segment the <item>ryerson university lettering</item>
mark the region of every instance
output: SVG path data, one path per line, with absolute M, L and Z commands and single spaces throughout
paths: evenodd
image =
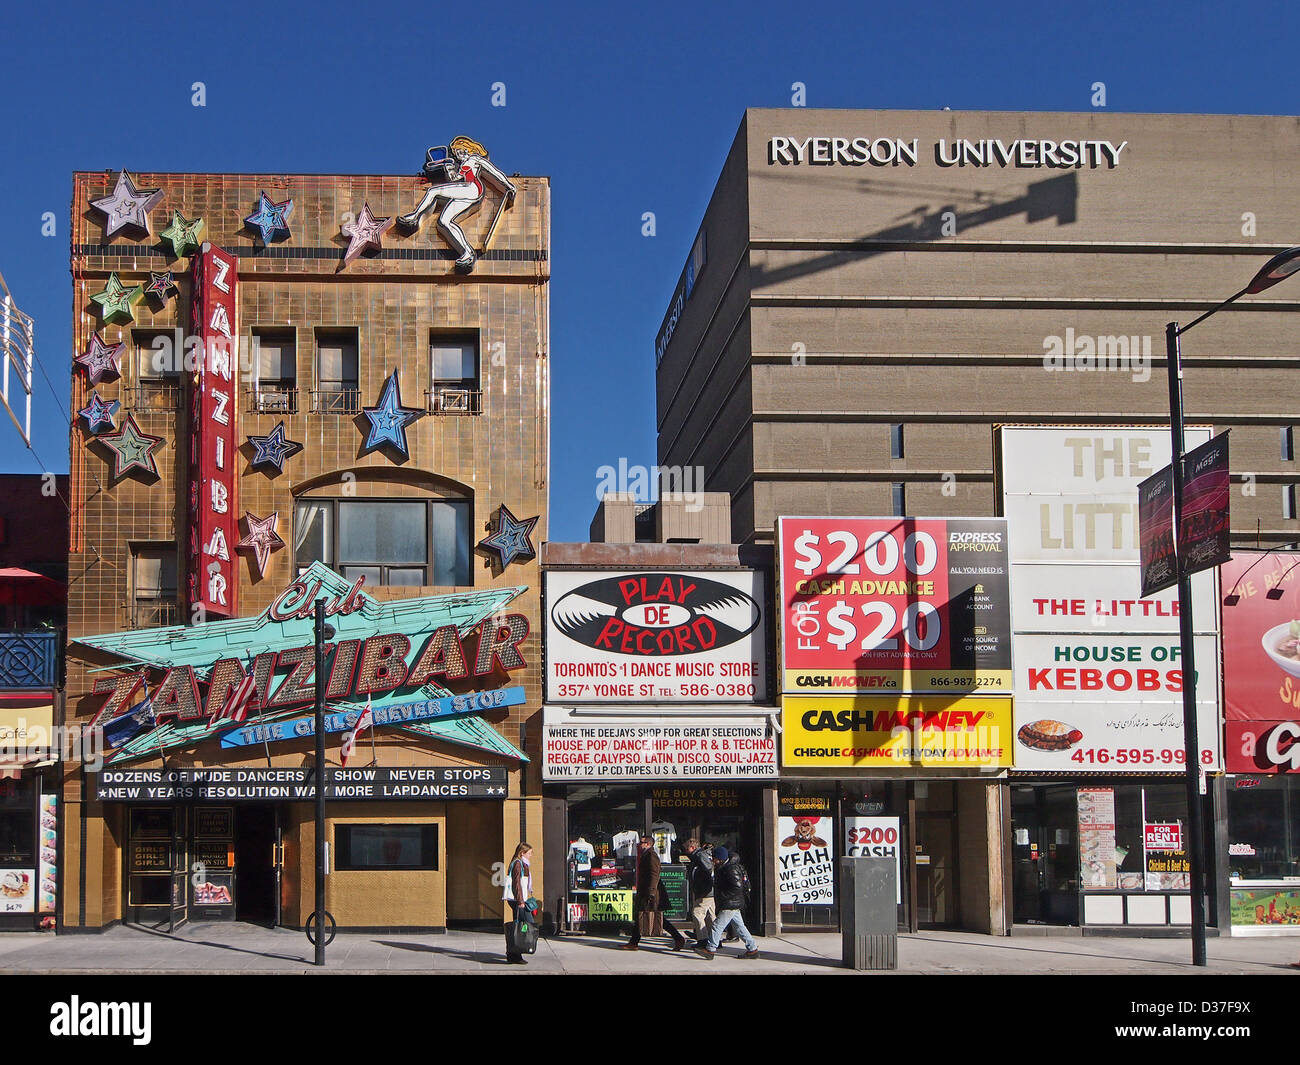
M 1115 169 L 1128 142 L 1124 141 L 1117 145 L 1107 140 L 992 139 L 939 139 L 933 146 L 934 161 L 941 167 L 989 167 L 1081 169 L 1085 167 Z M 919 158 L 919 139 L 814 136 L 803 139 L 773 135 L 768 144 L 768 165 L 853 166 L 917 166 Z

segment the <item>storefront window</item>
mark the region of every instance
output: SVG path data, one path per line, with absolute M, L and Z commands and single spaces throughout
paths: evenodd
M 634 887 L 636 856 L 639 838 L 645 826 L 645 806 L 641 788 L 637 786 L 590 785 L 573 787 L 569 794 L 569 839 L 571 853 L 583 852 L 583 860 L 570 863 L 570 890 L 629 888 Z M 579 869 L 584 860 L 591 862 L 588 869 Z
M 367 824 L 342 824 L 335 827 L 338 855 L 335 866 L 338 871 L 368 870 L 436 870 L 438 866 L 437 825 Z
M 11 868 L 35 867 L 36 862 L 34 796 L 34 778 L 0 779 L 0 867 Z
M 1300 793 L 1295 780 L 1284 775 L 1260 778 L 1236 778 L 1230 782 L 1228 797 L 1229 870 L 1232 877 L 1243 879 L 1275 879 L 1300 876 Z M 1242 787 L 1243 782 L 1249 782 L 1249 787 Z

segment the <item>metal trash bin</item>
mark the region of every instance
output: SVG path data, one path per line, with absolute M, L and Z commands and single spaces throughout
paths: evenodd
M 842 966 L 858 970 L 890 970 L 898 968 L 896 881 L 895 860 L 891 857 L 845 857 L 840 859 L 842 946 Z

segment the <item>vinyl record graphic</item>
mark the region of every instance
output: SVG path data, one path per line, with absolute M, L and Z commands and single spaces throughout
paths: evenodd
M 649 572 L 600 579 L 572 590 L 557 599 L 550 615 L 559 632 L 592 649 L 637 657 L 675 656 L 713 650 L 737 642 L 755 629 L 760 620 L 760 607 L 753 598 L 734 587 L 693 574 Z

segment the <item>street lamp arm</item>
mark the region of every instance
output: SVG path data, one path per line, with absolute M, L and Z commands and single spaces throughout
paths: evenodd
M 1186 325 L 1176 327 L 1176 335 L 1180 336 L 1195 326 L 1234 302 L 1249 291 L 1249 286 L 1237 292 L 1219 304 L 1204 313 Z

